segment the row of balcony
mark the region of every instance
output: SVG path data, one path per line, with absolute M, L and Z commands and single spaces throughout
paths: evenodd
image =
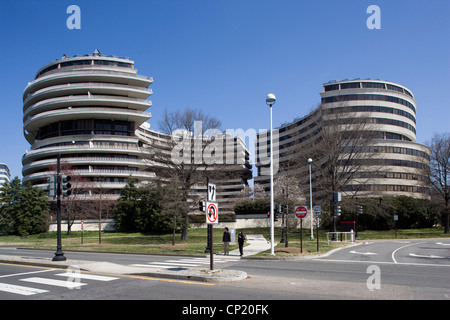
M 130 112 L 147 110 L 152 105 L 151 101 L 133 98 L 111 96 L 85 95 L 81 95 L 77 96 L 73 96 L 53 98 L 41 101 L 29 107 L 24 113 L 23 119 L 25 123 L 30 117 L 47 111 L 58 110 L 65 110 L 65 111 L 87 106 L 90 108 L 94 107 L 101 108 L 102 106 L 109 107 L 117 107 L 122 110 L 130 108 Z
M 32 94 L 27 94 L 27 96 L 23 102 L 23 109 L 26 110 L 29 106 L 36 101 L 43 100 L 60 96 L 64 96 L 90 93 L 92 94 L 121 96 L 140 99 L 145 99 L 152 95 L 153 93 L 152 89 L 140 87 L 110 83 L 101 83 L 90 82 L 86 83 L 70 83 L 46 87 L 37 91 Z
M 132 178 L 134 177 L 139 179 L 140 178 L 149 179 L 157 177 L 154 172 L 140 171 L 118 170 L 106 169 L 79 169 L 72 171 L 74 175 L 78 175 L 86 177 L 115 177 Z M 56 172 L 50 171 L 45 171 L 26 175 L 23 179 L 23 183 L 30 181 L 32 182 L 41 180 L 42 181 L 46 180 L 49 176 L 56 174 Z
M 128 109 L 112 108 L 100 108 L 94 107 L 82 108 L 73 108 L 69 107 L 65 109 L 60 109 L 43 112 L 28 118 L 24 123 L 24 130 L 30 134 L 25 138 L 33 145 L 35 136 L 40 128 L 46 125 L 60 121 L 78 119 L 111 119 L 134 122 L 135 126 L 134 130 L 142 123 L 151 118 L 151 113 Z
M 23 97 L 26 99 L 28 95 L 46 87 L 52 87 L 52 86 L 70 83 L 80 83 L 93 82 L 108 83 L 123 84 L 138 87 L 147 87 L 153 83 L 153 78 L 139 75 L 115 71 L 101 71 L 85 70 L 87 71 L 71 72 L 64 72 L 56 74 L 48 75 L 39 78 L 28 84 L 24 91 Z

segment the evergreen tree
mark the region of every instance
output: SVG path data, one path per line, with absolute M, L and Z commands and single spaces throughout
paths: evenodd
M 0 190 L 0 201 L 1 205 L 0 212 L 0 230 L 5 234 L 17 234 L 21 236 L 45 232 L 48 230 L 48 219 L 49 205 L 45 191 L 39 189 L 28 184 L 23 185 L 17 176 L 9 183 L 5 183 Z
M 166 232 L 172 229 L 172 221 L 171 216 L 165 213 L 163 206 L 165 189 L 158 184 L 149 184 L 138 187 L 134 180 L 130 180 L 126 186 L 122 191 L 121 196 L 115 209 L 115 214 L 116 230 L 127 232 Z

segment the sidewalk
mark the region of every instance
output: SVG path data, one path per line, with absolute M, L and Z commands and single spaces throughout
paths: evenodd
M 211 271 L 209 268 L 184 268 L 178 271 L 174 270 L 160 269 L 149 270 L 148 268 L 136 267 L 105 262 L 97 262 L 78 260 L 69 260 L 56 262 L 49 258 L 27 257 L 0 255 L 0 262 L 5 263 L 57 268 L 67 268 L 70 266 L 75 266 L 81 270 L 90 272 L 99 273 L 135 276 L 145 276 L 159 278 L 166 278 L 182 280 L 189 280 L 207 282 L 217 282 L 243 280 L 247 278 L 247 274 L 243 271 L 235 270 L 216 269 Z M 266 250 L 270 249 L 270 243 L 261 235 L 246 235 L 248 245 L 244 247 L 244 258 Z M 226 256 L 222 254 L 214 255 L 224 260 L 228 257 L 235 259 L 240 256 L 239 249 L 230 251 L 230 255 Z
M 270 249 L 270 242 L 265 239 L 264 236 L 260 235 L 246 235 L 246 237 L 248 245 L 243 247 L 243 258 L 257 254 L 257 253 L 265 251 Z M 233 257 L 240 256 L 239 248 L 231 251 L 229 256 L 235 256 Z

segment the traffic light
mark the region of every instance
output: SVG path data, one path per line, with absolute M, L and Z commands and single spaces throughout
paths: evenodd
M 278 221 L 279 215 L 282 211 L 282 205 L 280 204 L 274 204 L 274 220 L 275 222 Z
M 199 201 L 199 210 L 203 212 L 205 212 L 206 208 L 205 207 L 205 201 Z
M 335 208 L 335 214 L 336 216 L 340 216 L 341 214 L 341 207 L 340 205 L 336 205 Z
M 276 211 L 276 207 L 273 209 L 275 209 L 274 212 L 274 222 L 278 221 L 279 215 L 278 217 L 278 212 Z M 267 218 L 271 219 L 270 218 L 270 211 L 268 211 L 267 216 Z
M 71 181 L 71 177 L 66 175 L 62 175 L 61 182 L 62 193 L 61 193 L 63 197 L 67 197 L 71 195 L 72 191 L 71 190 L 72 186 L 70 182 Z
M 361 205 L 357 205 L 357 215 L 359 215 L 363 214 L 363 207 Z
M 274 209 L 275 213 L 281 213 L 281 206 L 280 204 L 276 204 L 275 202 L 274 207 L 275 207 Z
M 48 178 L 47 179 L 48 185 L 47 190 L 48 188 L 48 196 L 52 198 L 55 198 L 56 196 L 56 188 L 57 190 L 56 181 L 56 177 L 53 175 Z

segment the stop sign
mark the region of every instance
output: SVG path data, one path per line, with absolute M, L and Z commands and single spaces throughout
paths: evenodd
M 296 206 L 294 211 L 296 218 L 301 219 L 305 218 L 307 215 L 307 207 L 305 206 Z

